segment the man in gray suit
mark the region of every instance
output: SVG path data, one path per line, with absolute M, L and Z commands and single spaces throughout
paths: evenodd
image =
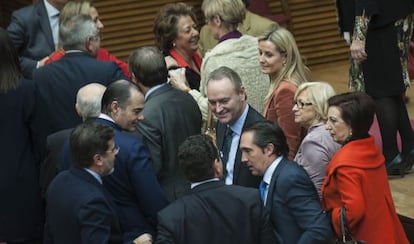
M 39 0 L 38 3 L 22 8 L 12 13 L 11 21 L 7 29 L 10 37 L 19 53 L 21 69 L 24 77 L 31 79 L 33 70 L 42 66 L 50 54 L 55 51 L 55 48 L 58 42 L 59 20 L 59 13 L 68 0 Z
M 190 188 L 189 182 L 186 180 L 182 171 L 178 166 L 177 161 L 177 151 L 178 147 L 188 136 L 200 134 L 202 121 L 201 113 L 195 100 L 188 94 L 172 87 L 167 82 L 168 76 L 168 72 L 164 58 L 161 52 L 156 47 L 143 47 L 133 52 L 129 60 L 129 65 L 133 80 L 145 94 L 145 99 L 144 120 L 137 125 L 138 131 L 144 142 L 149 148 L 153 163 L 154 168 L 160 183 L 170 200 L 173 200 L 187 192 Z

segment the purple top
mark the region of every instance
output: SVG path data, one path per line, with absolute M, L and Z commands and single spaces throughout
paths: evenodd
M 321 193 L 320 189 L 325 178 L 326 174 L 326 168 L 328 164 L 332 157 L 341 146 L 341 145 L 335 142 L 330 134 L 326 129 L 324 123 L 319 123 L 309 128 L 307 134 L 303 140 L 299 148 L 294 160 L 305 169 L 315 186 L 320 197 L 321 197 Z
M 242 35 L 243 34 L 238 31 L 234 31 L 230 32 L 224 35 L 219 39 L 218 43 L 220 43 L 226 40 L 231 39 L 237 39 L 241 37 Z

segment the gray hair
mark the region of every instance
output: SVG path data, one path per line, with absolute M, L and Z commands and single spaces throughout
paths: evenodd
M 65 20 L 60 24 L 59 31 L 59 36 L 62 46 L 64 50 L 70 50 L 77 49 L 85 51 L 85 40 L 92 37 L 97 37 L 98 33 L 99 33 L 95 23 L 93 22 L 92 18 L 88 15 L 79 14 L 71 17 Z
M 102 97 L 106 89 L 106 87 L 101 84 L 97 83 L 92 83 L 87 85 L 86 85 L 79 89 L 77 95 L 76 100 L 76 104 L 77 110 L 80 116 L 85 120 L 89 118 L 94 118 L 100 116 L 101 107 L 101 103 Z

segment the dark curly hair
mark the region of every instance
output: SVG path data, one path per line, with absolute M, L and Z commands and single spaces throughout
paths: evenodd
M 193 182 L 197 182 L 213 178 L 214 176 L 214 172 L 213 165 L 216 159 L 219 159 L 218 149 L 215 145 L 210 136 L 202 134 L 188 137 L 179 147 L 178 152 L 178 158 L 180 166 L 182 167 L 186 176 L 189 181 Z
M 177 24 L 180 18 L 184 16 L 190 16 L 197 25 L 197 18 L 194 12 L 193 13 L 193 8 L 182 2 L 172 3 L 168 4 L 161 8 L 158 14 L 155 19 L 154 24 L 154 29 L 153 29 L 156 39 L 156 43 L 158 47 L 163 53 L 164 55 L 168 55 L 169 51 L 173 46 L 173 42 L 177 35 L 178 30 L 177 28 Z

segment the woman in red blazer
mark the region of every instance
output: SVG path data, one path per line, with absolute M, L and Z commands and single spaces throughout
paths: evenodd
M 327 128 L 334 140 L 343 145 L 332 158 L 327 168 L 327 175 L 322 186 L 322 204 L 324 209 L 331 212 L 332 225 L 339 238 L 341 234 L 340 227 L 340 210 L 343 206 L 346 211 L 346 216 L 351 233 L 355 239 L 364 241 L 368 243 L 375 243 L 400 244 L 409 243 L 395 210 L 390 190 L 383 156 L 375 145 L 373 137 L 368 134 L 369 129 L 373 121 L 375 106 L 374 100 L 364 93 L 360 92 L 342 94 L 331 97 L 328 101 L 329 106 Z
M 289 148 L 289 152 L 288 159 L 293 160 L 296 154 L 300 144 L 306 133 L 295 120 L 294 112 L 292 111 L 294 100 L 294 96 L 298 86 L 303 83 L 311 80 L 309 70 L 303 62 L 294 38 L 292 34 L 284 28 L 276 27 L 259 39 L 259 61 L 262 73 L 270 75 L 270 85 L 268 93 L 265 98 L 265 106 L 263 114 L 266 119 L 278 124 L 282 129 L 286 137 Z

